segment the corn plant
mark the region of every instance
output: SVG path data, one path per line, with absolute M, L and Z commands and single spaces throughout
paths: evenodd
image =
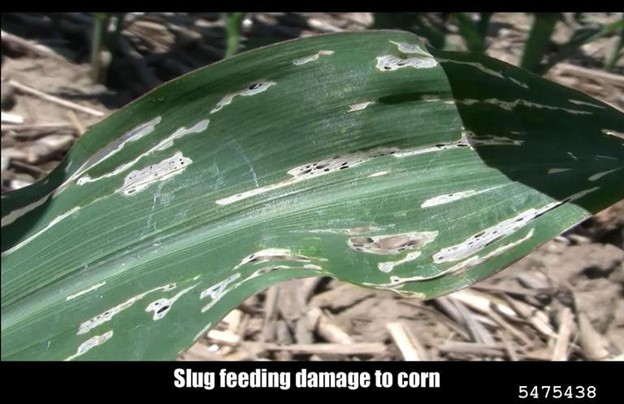
M 91 41 L 91 53 L 90 57 L 91 69 L 91 77 L 95 83 L 106 83 L 109 65 L 111 65 L 116 49 L 116 43 L 118 38 L 121 33 L 125 13 L 100 13 L 94 13 L 94 23 Z M 110 30 L 111 22 L 113 22 L 114 29 Z
M 604 26 L 596 27 L 587 26 L 575 31 L 571 38 L 565 43 L 557 47 L 556 51 L 549 53 L 549 49 L 554 46 L 551 39 L 556 24 L 561 18 L 561 13 L 536 13 L 534 17 L 533 24 L 528 40 L 525 46 L 520 66 L 525 69 L 532 71 L 539 74 L 544 74 L 559 62 L 571 56 L 583 45 L 594 41 L 603 37 L 615 35 L 622 32 L 624 28 L 624 20 L 620 20 Z M 618 57 L 612 56 L 613 62 L 609 59 L 605 63 L 605 70 L 611 70 Z M 616 43 L 614 47 L 614 53 L 619 53 L 620 44 Z
M 454 13 L 455 18 L 458 23 L 460 33 L 465 40 L 467 47 L 470 52 L 481 53 L 485 52 L 487 48 L 487 41 L 486 41 L 490 19 L 493 13 L 479 13 L 479 18 L 478 22 L 473 21 L 471 17 L 466 13 Z
M 609 71 L 614 69 L 617 62 L 622 58 L 623 54 L 622 50 L 624 47 L 624 24 L 618 28 L 618 34 L 615 40 L 610 52 L 606 55 L 605 62 L 605 69 Z
M 446 25 L 451 17 L 451 13 L 438 13 L 394 12 L 379 12 L 374 14 L 373 29 L 398 29 L 412 32 L 426 39 L 433 48 L 440 49 L 447 49 L 447 38 L 448 32 Z
M 624 27 L 624 20 L 619 20 L 603 26 L 595 26 L 584 21 L 583 13 L 578 13 L 576 18 L 582 27 L 575 31 L 572 36 L 567 42 L 560 45 L 555 45 L 552 40 L 556 25 L 562 18 L 562 13 L 534 13 L 532 25 L 527 41 L 524 47 L 520 63 L 520 67 L 538 74 L 544 74 L 559 62 L 571 56 L 582 46 L 604 37 L 622 35 Z M 427 39 L 432 46 L 439 49 L 451 50 L 446 38 L 449 33 L 448 24 L 452 22 L 456 24 L 468 50 L 474 53 L 483 53 L 488 49 L 487 36 L 492 13 L 479 13 L 476 21 L 467 13 L 443 13 L 439 15 L 428 13 L 375 13 L 375 20 L 374 27 L 379 28 L 396 28 L 408 30 Z M 611 70 L 621 55 L 621 39 L 618 39 L 609 53 L 605 61 L 605 70 Z
M 223 18 L 225 26 L 226 34 L 226 46 L 225 57 L 230 57 L 237 53 L 240 45 L 241 34 L 242 28 L 242 23 L 246 14 L 242 12 L 236 12 L 234 13 L 224 13 Z
M 427 49 L 413 34 L 397 31 L 368 31 L 300 39 L 246 52 L 169 82 L 108 117 L 79 139 L 58 168 L 33 186 L 2 195 L 2 360 L 174 359 L 247 297 L 276 283 L 297 278 L 324 276 L 417 299 L 429 299 L 461 289 L 493 274 L 580 221 L 624 198 L 624 114 L 603 103 L 498 60 L 483 56 Z

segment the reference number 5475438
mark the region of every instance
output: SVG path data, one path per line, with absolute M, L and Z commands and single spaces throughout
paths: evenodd
M 591 385 L 587 386 L 567 386 L 555 385 L 551 386 L 545 385 L 536 386 L 520 385 L 518 388 L 518 398 L 530 400 L 533 399 L 584 399 L 582 398 L 592 399 L 596 397 L 597 393 L 596 387 Z

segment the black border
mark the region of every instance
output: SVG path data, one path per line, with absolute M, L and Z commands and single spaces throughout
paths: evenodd
M 242 395 L 252 394 L 254 400 L 264 397 L 277 400 L 285 395 L 306 397 L 310 394 L 342 394 L 361 396 L 375 392 L 392 394 L 386 399 L 397 399 L 405 393 L 412 403 L 440 403 L 444 400 L 458 400 L 462 402 L 531 403 L 563 402 L 568 403 L 616 403 L 621 395 L 622 362 L 479 362 L 81 362 L 74 363 L 52 362 L 1 362 L 3 394 L 8 397 L 19 397 L 20 401 L 29 401 L 43 394 L 49 399 L 55 397 L 87 399 L 100 398 L 113 398 L 117 401 L 135 397 L 148 397 L 163 398 L 168 396 L 184 399 L 208 399 L 216 396 L 233 398 Z M 200 388 L 178 388 L 174 386 L 174 370 L 179 368 L 203 372 L 218 372 L 222 369 L 232 372 L 252 372 L 257 369 L 266 369 L 270 371 L 289 372 L 293 379 L 295 373 L 303 369 L 318 372 L 367 372 L 373 376 L 376 370 L 392 373 L 395 380 L 400 372 L 440 372 L 440 388 L 377 388 L 373 386 L 356 390 L 342 389 L 306 389 L 296 388 L 293 381 L 289 390 L 282 390 L 278 388 L 215 388 L 211 390 Z M 547 398 L 518 398 L 519 387 L 525 385 L 530 389 L 534 386 L 596 386 L 597 396 L 593 399 Z

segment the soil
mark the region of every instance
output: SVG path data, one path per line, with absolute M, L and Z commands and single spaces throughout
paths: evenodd
M 623 359 L 624 345 L 624 200 L 549 242 L 495 276 L 461 292 L 427 302 L 420 302 L 327 279 L 296 280 L 272 287 L 246 301 L 188 351 L 180 355 L 180 360 L 389 360 L 416 359 L 449 360 L 553 360 Z M 2 192 L 20 188 L 41 179 L 58 164 L 67 150 L 87 128 L 157 84 L 219 59 L 223 54 L 223 27 L 218 14 L 142 13 L 127 15 L 121 36 L 129 48 L 110 65 L 108 85 L 92 83 L 89 61 L 89 34 L 93 20 L 89 13 L 65 13 L 60 15 L 5 13 L 2 17 L 2 111 L 23 118 L 22 123 L 2 123 Z M 295 37 L 368 28 L 374 22 L 371 13 L 251 13 L 246 16 L 244 47 L 248 48 Z M 624 68 L 621 61 L 610 74 L 600 69 L 614 39 L 605 38 L 587 45 L 547 73 L 548 78 L 583 91 L 620 109 L 624 109 Z M 488 54 L 517 65 L 530 25 L 529 15 L 496 13 L 491 23 Z M 63 106 L 26 92 L 20 84 L 94 110 L 85 112 Z M 572 17 L 566 14 L 566 23 L 558 24 L 554 41 L 562 42 L 571 35 Z M 603 22 L 623 17 L 589 12 L 592 21 Z M 464 46 L 458 34 L 451 34 L 448 40 L 460 49 Z

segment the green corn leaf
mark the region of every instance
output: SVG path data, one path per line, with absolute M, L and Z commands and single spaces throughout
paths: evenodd
M 246 14 L 242 12 L 236 12 L 234 13 L 224 13 L 223 18 L 225 23 L 226 33 L 226 47 L 225 58 L 230 57 L 237 53 L 240 45 L 241 34 L 242 28 L 242 23 Z
M 561 17 L 561 13 L 535 13 L 532 28 L 525 46 L 520 66 L 525 69 L 538 73 L 540 71 L 542 60 L 547 53 L 548 49 L 551 44 L 551 37 L 557 23 Z
M 606 25 L 599 28 L 586 28 L 576 31 L 571 39 L 565 44 L 541 66 L 538 69 L 538 73 L 544 74 L 551 68 L 561 61 L 569 57 L 583 45 L 595 41 L 600 38 L 612 35 L 616 35 L 619 33 L 624 32 L 624 20 L 620 20 Z M 609 63 L 605 66 L 609 69 Z M 619 48 L 616 53 L 620 53 Z
M 490 20 L 494 13 L 488 12 L 483 12 L 479 13 L 479 20 L 477 24 L 477 30 L 484 42 L 488 34 Z M 487 44 L 483 45 L 487 46 Z
M 35 185 L 2 195 L 2 360 L 172 359 L 247 297 L 275 283 L 295 278 L 329 276 L 361 286 L 393 291 L 414 298 L 429 299 L 466 287 L 498 271 L 580 221 L 624 197 L 624 114 L 597 100 L 486 56 L 427 50 L 413 34 L 396 31 L 373 31 L 322 36 L 292 41 L 247 52 L 169 82 L 103 120 L 80 139 L 57 169 Z
M 489 19 L 489 15 L 483 16 L 480 18 L 485 18 L 486 21 L 481 20 L 478 22 L 473 21 L 471 17 L 466 13 L 453 13 L 458 23 L 460 33 L 465 41 L 469 51 L 475 53 L 483 53 L 486 49 L 486 37 L 487 23 Z

